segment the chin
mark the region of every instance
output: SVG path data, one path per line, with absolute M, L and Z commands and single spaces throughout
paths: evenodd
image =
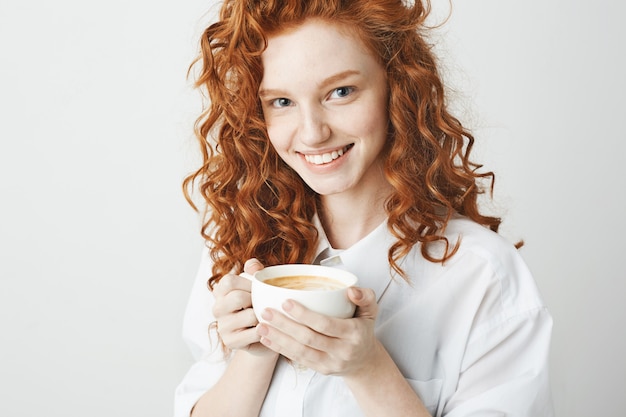
M 316 184 L 318 185 L 308 183 L 307 184 L 313 191 L 322 196 L 328 196 L 333 195 L 340 194 L 346 191 L 349 187 L 337 187 L 337 185 L 329 186 L 322 185 Z

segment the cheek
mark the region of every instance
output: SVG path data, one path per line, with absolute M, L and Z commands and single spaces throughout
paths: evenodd
M 351 125 L 356 129 L 358 129 L 358 135 L 365 137 L 381 137 L 386 139 L 387 135 L 389 119 L 386 108 L 386 106 L 372 106 L 357 112 L 356 112 L 346 119 L 352 121 Z
M 273 124 L 267 126 L 267 132 L 270 142 L 274 148 L 279 154 L 286 150 L 288 144 L 286 138 L 285 131 L 286 130 L 279 125 Z
M 372 127 L 379 129 L 385 129 L 386 131 L 389 121 L 389 113 L 387 105 L 387 101 L 386 97 L 384 98 L 379 98 L 378 104 L 372 107 L 370 114 L 375 115 L 372 118 Z

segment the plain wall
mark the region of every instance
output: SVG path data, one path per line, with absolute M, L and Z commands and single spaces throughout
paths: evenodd
M 0 416 L 170 416 L 173 391 L 192 361 L 180 337 L 183 312 L 201 249 L 196 216 L 181 196 L 180 183 L 197 161 L 191 128 L 201 104 L 185 75 L 196 52 L 197 39 L 214 1 L 121 1 L 97 2 L 0 0 L 0 337 Z M 552 383 L 557 414 L 570 417 L 622 415 L 626 404 L 626 338 L 621 321 L 626 318 L 626 269 L 621 259 L 626 233 L 623 161 L 626 136 L 622 128 L 626 90 L 624 57 L 626 30 L 621 23 L 626 7 L 616 0 L 455 1 L 451 20 L 437 31 L 445 78 L 453 89 L 452 103 L 477 138 L 476 158 L 497 174 L 495 201 L 491 208 L 506 218 L 501 232 L 512 240 L 525 239 L 524 253 L 555 320 L 552 355 Z M 444 15 L 448 3 L 437 1 L 436 9 Z

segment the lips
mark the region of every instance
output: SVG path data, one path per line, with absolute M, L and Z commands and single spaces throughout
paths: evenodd
M 326 153 L 313 155 L 305 154 L 304 157 L 307 162 L 316 165 L 322 165 L 327 164 L 337 159 L 346 153 L 354 144 L 351 144 L 341 149 Z

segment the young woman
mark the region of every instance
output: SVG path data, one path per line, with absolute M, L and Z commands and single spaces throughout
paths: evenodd
M 211 102 L 196 124 L 205 164 L 184 182 L 189 199 L 196 188 L 205 203 L 203 235 L 208 243 L 185 316 L 184 334 L 197 360 L 176 391 L 176 416 L 325 416 L 552 416 L 547 370 L 551 319 L 516 248 L 495 233 L 501 220 L 481 214 L 477 202 L 482 180 L 494 177 L 491 173 L 478 173 L 469 156 L 474 138 L 448 111 L 435 59 L 422 34 L 429 3 L 406 4 L 400 0 L 322 0 L 278 1 L 225 0 L 219 19 L 206 30 L 202 40 L 201 70 L 196 84 L 206 89 Z M 347 269 L 359 276 L 359 286 L 348 293 L 358 310 L 352 319 L 335 319 L 319 315 L 290 300 L 283 307 L 295 320 L 273 309 L 264 312 L 265 324 L 258 323 L 251 308 L 250 282 L 236 275 L 243 270 L 252 273 L 266 265 L 295 262 L 324 264 Z

